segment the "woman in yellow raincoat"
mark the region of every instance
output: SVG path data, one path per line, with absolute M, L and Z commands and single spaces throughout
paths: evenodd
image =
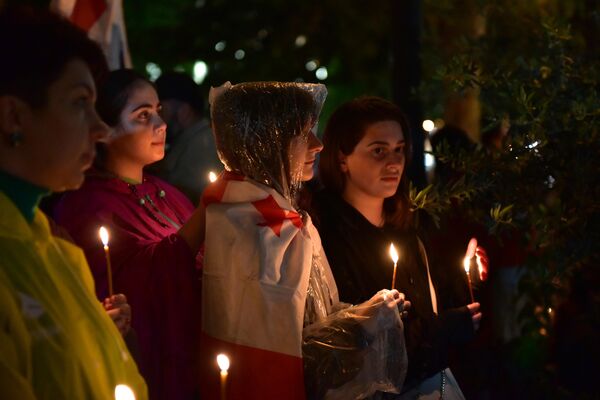
M 83 181 L 83 172 L 93 163 L 95 143 L 107 136 L 107 129 L 94 111 L 95 91 L 94 76 L 106 68 L 101 50 L 80 31 L 66 21 L 46 11 L 15 8 L 0 11 L 0 191 L 0 399 L 118 399 L 121 393 L 132 391 L 138 400 L 147 398 L 146 386 L 117 328 L 95 297 L 94 284 L 82 251 L 77 247 L 52 235 L 47 219 L 37 206 L 40 198 L 49 192 L 77 188 Z

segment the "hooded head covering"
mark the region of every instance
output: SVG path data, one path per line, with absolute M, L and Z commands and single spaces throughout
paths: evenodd
M 292 174 L 293 169 L 290 163 L 290 149 L 293 138 L 308 140 L 309 133 L 316 123 L 327 93 L 325 86 L 320 84 L 269 82 L 252 82 L 232 85 L 228 82 L 221 87 L 212 89 L 209 98 L 214 135 L 219 156 L 226 170 L 239 173 L 273 188 L 292 202 L 301 182 L 301 174 Z

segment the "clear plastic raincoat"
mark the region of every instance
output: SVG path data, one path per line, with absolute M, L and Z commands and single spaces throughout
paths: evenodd
M 296 207 L 296 199 L 302 176 L 293 163 L 295 150 L 308 142 L 310 132 L 317 121 L 326 93 L 324 85 L 297 83 L 258 82 L 222 86 L 211 93 L 211 113 L 218 151 L 227 171 L 205 191 L 203 200 L 207 208 L 205 265 L 203 272 L 203 312 L 204 364 L 214 371 L 214 356 L 223 351 L 232 358 L 227 389 L 232 398 L 257 399 L 275 398 L 296 399 L 359 399 L 369 396 L 377 390 L 399 392 L 406 369 L 402 324 L 397 310 L 382 306 L 383 300 L 351 306 L 339 302 L 336 286 L 317 232 L 307 214 Z M 208 372 L 203 387 L 208 398 L 218 390 L 216 375 Z

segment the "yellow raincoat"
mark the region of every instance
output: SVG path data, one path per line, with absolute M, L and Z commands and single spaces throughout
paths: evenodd
M 47 219 L 41 211 L 36 210 L 33 222 L 29 224 L 10 199 L 0 192 L 0 399 L 114 399 L 115 385 L 126 384 L 133 390 L 138 400 L 148 399 L 146 386 L 116 327 L 95 297 L 93 280 L 83 253 L 79 248 L 61 239 L 52 236 Z

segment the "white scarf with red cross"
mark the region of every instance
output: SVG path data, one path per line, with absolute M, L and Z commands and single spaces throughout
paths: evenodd
M 302 217 L 287 200 L 273 189 L 236 174 L 226 172 L 204 192 L 203 200 L 206 207 L 206 234 L 203 278 L 202 343 L 204 370 L 213 371 L 202 385 L 207 399 L 218 391 L 218 372 L 214 361 L 217 354 L 224 353 L 230 357 L 231 363 L 227 384 L 227 398 L 262 399 L 273 398 L 304 399 L 302 351 L 302 334 L 305 304 L 313 255 L 315 251 L 322 253 L 319 236 L 309 217 Z M 337 302 L 337 289 L 327 265 L 327 279 L 333 302 Z

